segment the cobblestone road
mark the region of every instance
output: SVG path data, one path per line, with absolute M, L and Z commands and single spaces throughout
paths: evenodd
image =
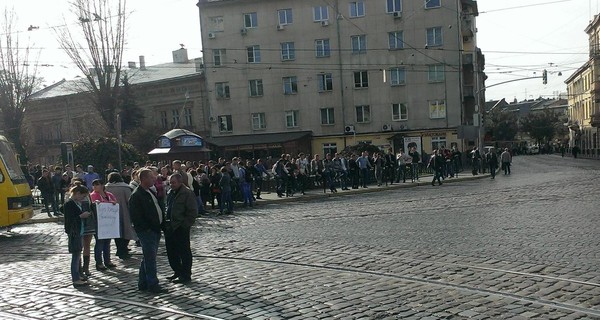
M 66 253 L 66 238 L 59 224 L 49 223 L 22 226 L 0 236 L 0 319 L 66 319 L 70 318 L 91 319 L 182 319 L 193 318 L 216 319 L 495 319 L 502 318 L 525 319 L 600 319 L 600 241 L 599 194 L 600 162 L 550 156 L 516 157 L 512 175 L 448 184 L 438 187 L 424 186 L 315 200 L 272 204 L 222 217 L 202 217 L 193 232 L 194 260 L 194 281 L 188 285 L 165 284 L 171 292 L 158 296 L 137 292 L 135 284 L 140 255 L 123 263 L 114 271 L 93 273 L 90 288 L 78 290 L 71 287 L 68 274 L 69 257 Z M 158 271 L 163 277 L 171 274 L 162 248 Z

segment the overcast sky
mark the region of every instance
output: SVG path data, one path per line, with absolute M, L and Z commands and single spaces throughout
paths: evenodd
M 496 86 L 485 91 L 487 100 L 504 98 L 508 100 L 555 96 L 558 92 L 567 92 L 564 80 L 588 59 L 588 40 L 584 30 L 594 14 L 598 13 L 598 0 L 478 0 L 480 14 L 477 19 L 478 35 L 478 45 L 486 56 L 487 86 L 514 79 L 539 76 L 544 69 L 548 70 L 548 85 L 543 85 L 541 79 L 532 79 Z M 137 61 L 139 55 L 145 55 L 147 66 L 171 61 L 171 51 L 179 48 L 182 43 L 189 51 L 190 58 L 201 56 L 200 28 L 196 0 L 127 0 L 129 16 L 125 61 Z M 29 40 L 40 49 L 39 64 L 50 65 L 38 68 L 48 85 L 63 78 L 71 79 L 79 74 L 72 64 L 60 50 L 51 31 L 52 27 L 63 24 L 66 17 L 68 24 L 73 21 L 67 0 L 3 0 L 1 4 L 14 9 L 18 15 L 21 41 Z M 30 32 L 25 31 L 31 25 L 41 28 Z

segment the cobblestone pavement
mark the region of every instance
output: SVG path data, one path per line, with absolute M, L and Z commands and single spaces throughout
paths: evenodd
M 66 238 L 59 223 L 39 223 L 21 226 L 0 236 L 0 318 L 5 319 L 148 319 L 321 319 L 325 318 L 360 319 L 600 319 L 600 242 L 599 193 L 600 161 L 542 156 L 515 157 L 512 175 L 434 186 L 428 185 L 335 197 L 271 204 L 225 216 L 202 216 L 193 231 L 194 263 L 194 281 L 188 285 L 168 284 L 163 277 L 171 274 L 162 245 L 158 272 L 169 293 L 155 296 L 135 291 L 140 249 L 133 246 L 134 258 L 121 262 L 115 271 L 93 272 L 89 288 L 78 290 L 70 286 Z

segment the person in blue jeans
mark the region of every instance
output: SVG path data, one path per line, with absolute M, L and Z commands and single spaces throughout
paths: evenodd
M 73 187 L 70 191 L 70 200 L 66 202 L 64 206 L 65 214 L 65 222 L 64 227 L 68 237 L 68 249 L 71 254 L 71 268 L 70 268 L 72 280 L 75 287 L 87 285 L 87 276 L 85 276 L 80 268 L 80 258 L 83 247 L 82 234 L 83 234 L 82 219 L 88 218 L 91 214 L 89 211 L 85 211 L 81 201 L 88 196 L 88 192 L 87 188 L 80 185 Z
M 156 196 L 150 188 L 154 185 L 156 179 L 153 173 L 150 169 L 142 169 L 139 173 L 140 184 L 133 192 L 128 203 L 131 219 L 141 245 L 143 254 L 143 258 L 140 265 L 138 280 L 138 289 L 141 291 L 146 291 L 157 294 L 169 292 L 159 285 L 159 281 L 157 277 L 157 264 L 156 260 L 159 242 L 161 237 L 161 228 L 164 220 L 164 209 L 159 203 Z
M 361 156 L 357 158 L 356 162 L 360 170 L 361 184 L 363 188 L 367 188 L 367 185 L 369 181 L 369 170 L 371 167 L 367 151 L 364 151 Z

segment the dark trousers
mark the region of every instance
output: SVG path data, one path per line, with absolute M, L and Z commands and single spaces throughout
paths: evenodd
M 161 236 L 160 232 L 149 230 L 137 231 L 137 235 L 142 246 L 143 258 L 140 265 L 138 280 L 138 289 L 147 289 L 158 286 L 157 269 L 156 257 Z
M 439 185 L 441 185 L 442 184 L 441 179 L 443 173 L 443 169 L 441 168 L 437 168 L 439 169 L 434 169 L 434 173 L 432 183 L 433 186 L 436 180 L 437 180 Z
M 358 188 L 359 184 L 359 170 L 357 169 L 354 169 L 350 170 L 350 175 L 352 186 L 353 190 L 354 189 Z
M 502 165 L 504 172 L 505 176 L 506 175 L 511 173 L 510 168 L 510 162 L 504 162 Z
M 367 187 L 368 182 L 369 178 L 369 169 L 367 168 L 362 168 L 360 169 L 361 177 L 362 187 Z
M 497 167 L 497 165 L 495 164 L 489 164 L 489 167 L 492 179 L 493 178 L 495 178 Z
M 54 213 L 58 213 L 58 208 L 57 204 L 55 200 L 55 195 L 53 194 L 47 193 L 49 194 L 42 194 L 43 199 L 43 203 L 48 214 Z
M 190 244 L 190 227 L 180 227 L 174 230 L 170 230 L 168 226 L 165 231 L 165 243 L 169 264 L 176 275 L 181 279 L 191 279 L 192 255 Z
M 257 198 L 260 197 L 263 186 L 263 181 L 262 177 L 257 177 L 255 180 L 256 192 L 256 196 Z
M 103 264 L 101 263 L 107 264 L 111 262 L 110 255 L 110 239 L 98 239 L 96 235 L 95 241 L 94 252 L 94 256 L 96 264 Z
M 223 190 L 221 192 L 221 200 L 219 203 L 220 208 L 220 212 L 223 213 L 225 208 L 227 209 L 227 212 L 233 212 L 233 205 L 232 192 Z
M 116 248 L 117 248 L 116 255 L 120 257 L 125 256 L 128 254 L 128 245 L 130 240 L 129 239 L 119 238 L 114 239 L 114 240 Z

